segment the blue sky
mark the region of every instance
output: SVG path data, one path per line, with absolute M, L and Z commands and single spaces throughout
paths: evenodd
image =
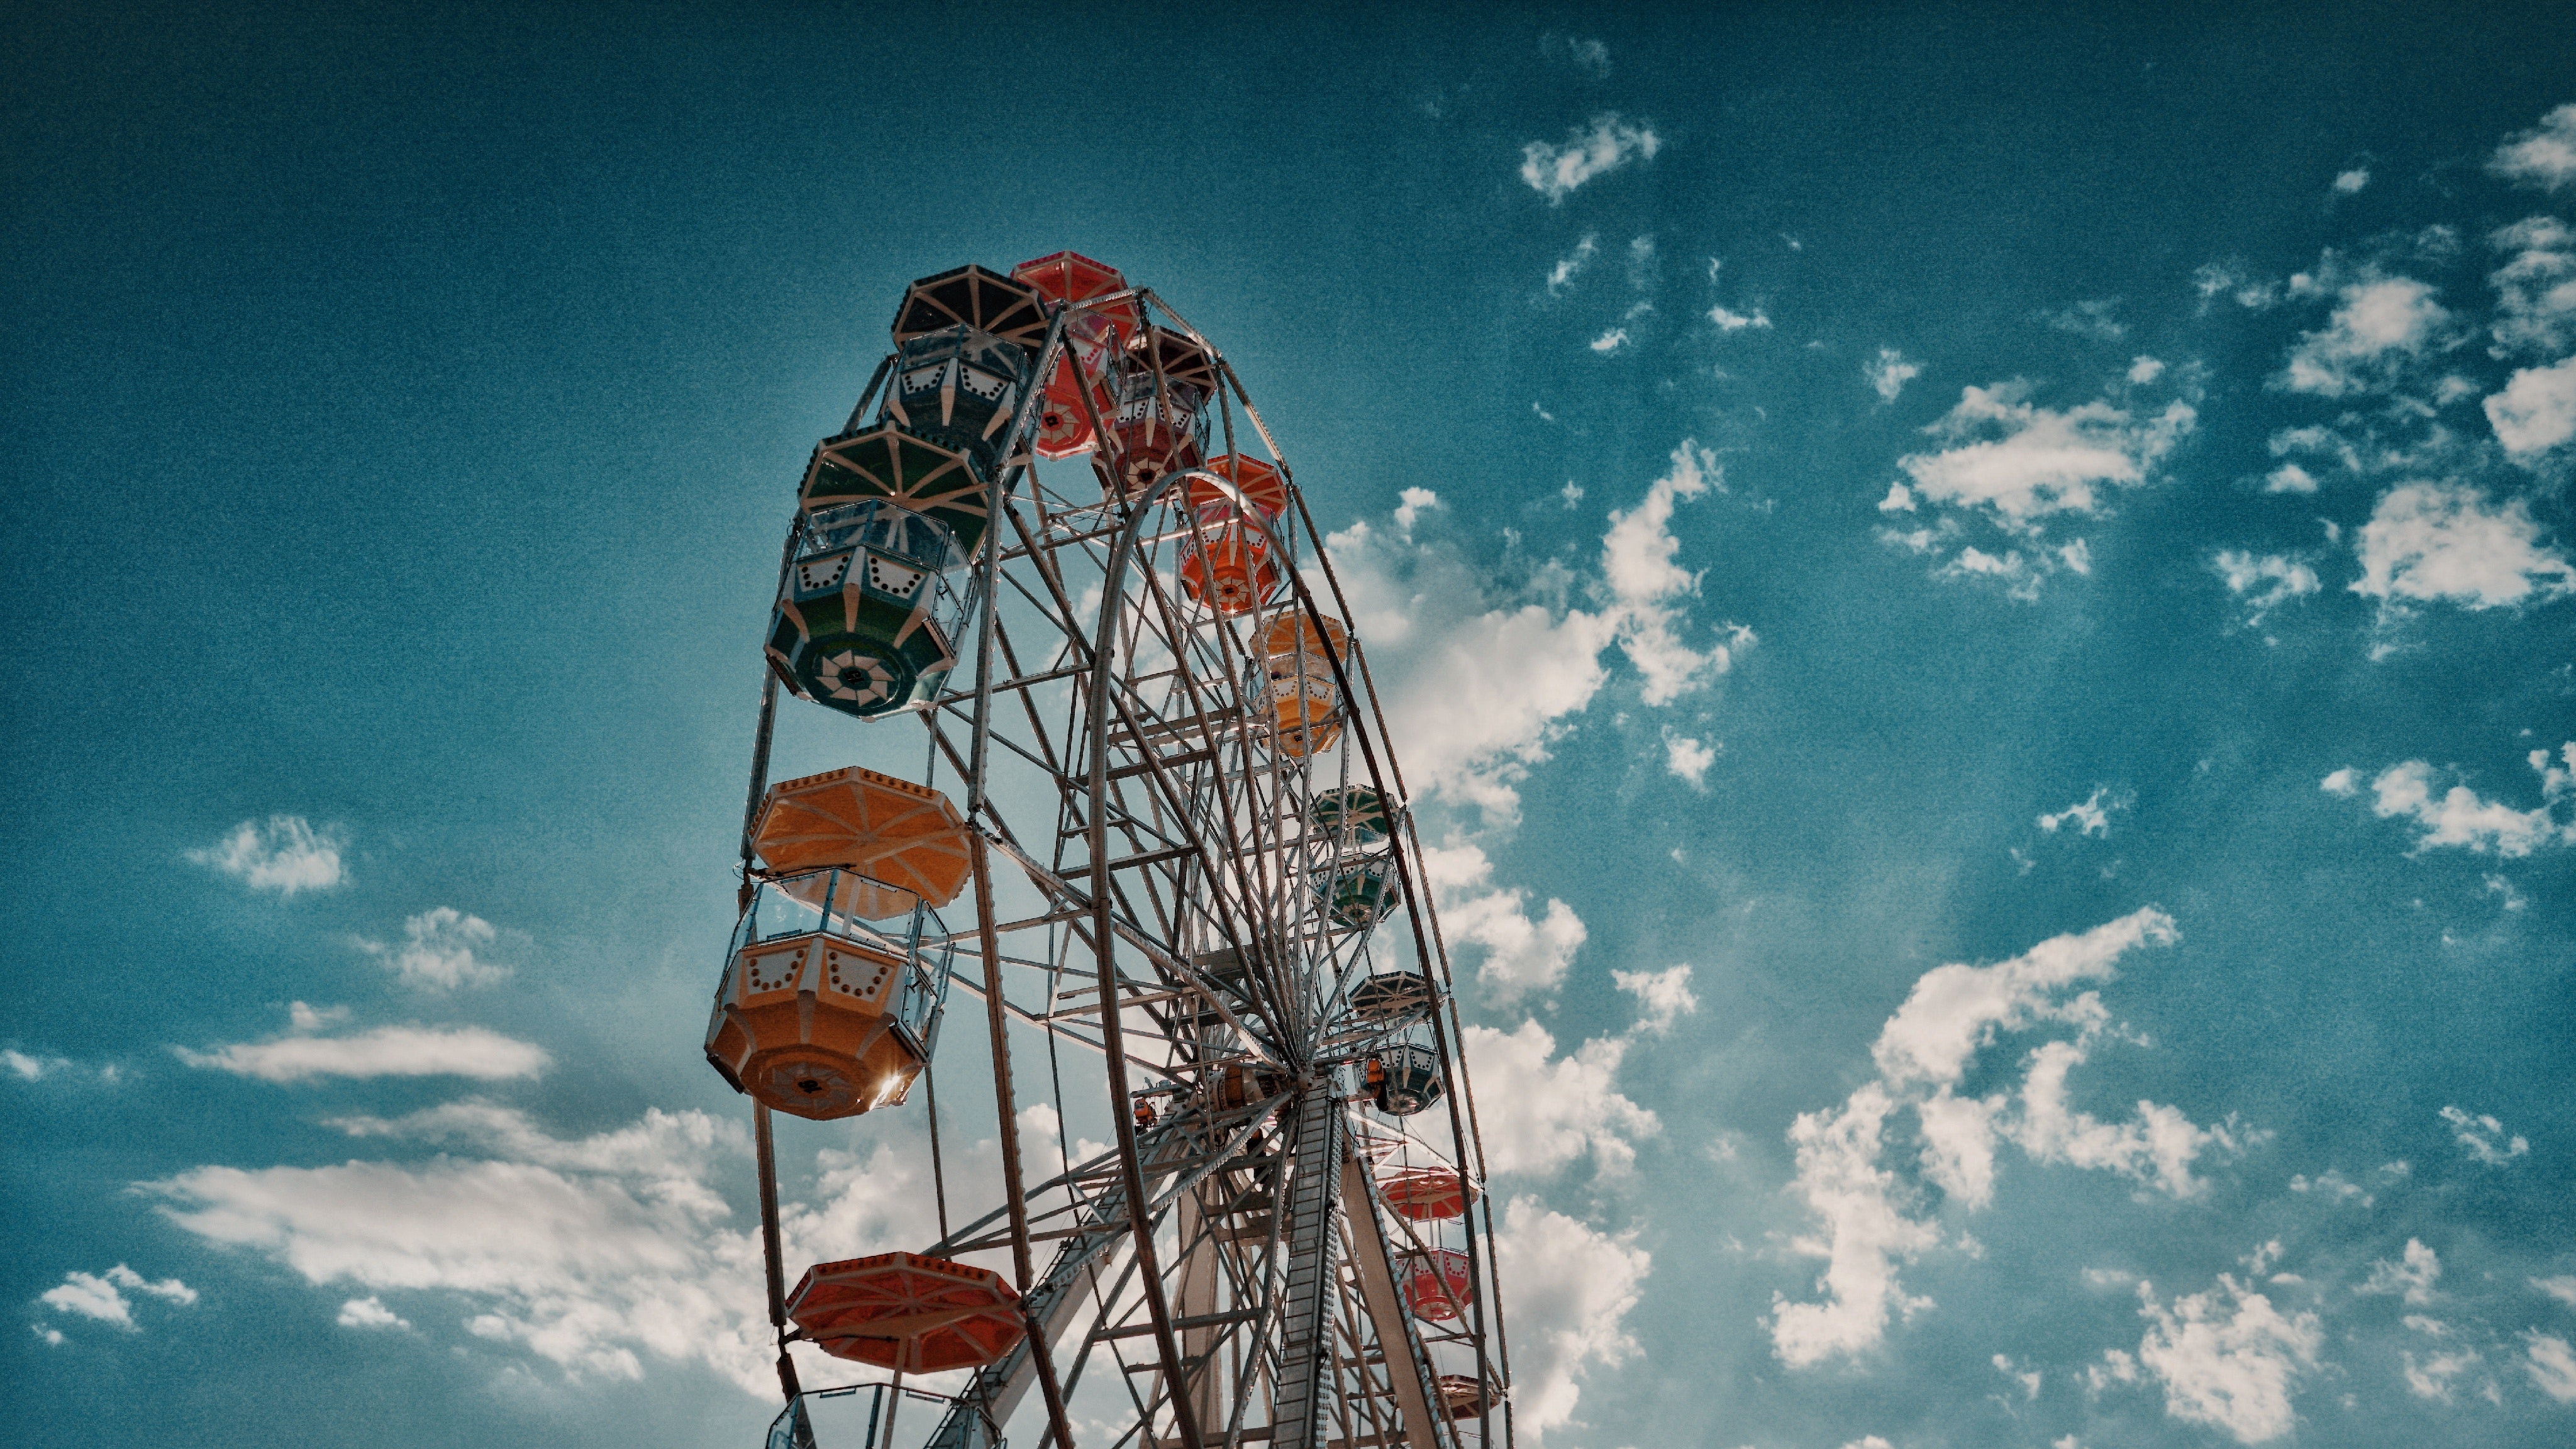
M 847 414 L 905 280 L 1074 247 L 1151 284 L 1225 348 L 1277 429 L 1359 600 L 1471 991 L 1472 1052 L 1497 1181 L 1523 1432 L 1544 1446 L 2545 1445 L 2576 1436 L 2576 597 L 2576 35 L 2547 6 L 2138 9 L 2076 19 L 1959 5 L 1221 16 L 985 10 L 954 22 L 819 8 L 18 9 L 7 23 L 7 514 L 5 1066 L 11 1442 L 743 1444 L 764 1422 L 745 1113 L 698 1057 L 705 995 L 730 925 L 730 867 L 779 519 L 811 442 Z M 788 1182 L 802 1240 L 852 1251 L 923 1240 L 921 1123 L 896 1115 L 834 1127 Z M 781 732 L 783 766 L 917 768 L 919 736 L 800 714 Z

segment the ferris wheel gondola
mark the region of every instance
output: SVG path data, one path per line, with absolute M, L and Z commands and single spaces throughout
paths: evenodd
M 1446 957 L 1374 683 L 1327 553 L 1276 440 L 1223 355 L 1155 294 L 1093 259 L 1061 251 L 1010 270 L 961 267 L 912 283 L 897 310 L 889 354 L 843 430 L 818 444 L 796 493 L 766 647 L 769 662 L 743 833 L 742 908 L 708 1028 L 708 1060 L 754 1103 L 769 1300 L 787 1403 L 770 1440 L 821 1449 L 808 1408 L 844 1390 L 802 1390 L 791 1345 L 883 1369 L 888 1448 L 904 1375 L 958 1372 L 927 1435 L 939 1449 L 988 1449 L 1026 1413 L 1032 1442 L 1073 1449 L 1074 1404 L 1122 1431 L 1098 1449 L 1506 1448 L 1512 1441 L 1508 1362 L 1475 1122 Z M 789 1290 L 770 1113 L 827 1121 L 904 1107 L 931 1072 L 952 984 L 980 998 L 993 1061 L 999 1208 L 953 1224 L 934 1093 L 929 1122 L 941 1241 L 814 1266 Z M 917 718 L 948 786 L 848 768 L 769 785 L 769 745 L 780 689 L 864 721 Z M 1082 1160 L 1068 1131 L 1047 1151 L 1023 1151 L 1015 1043 L 1043 1045 L 1061 1127 L 1088 1070 L 1115 1142 Z M 995 903 L 1006 872 L 1042 905 L 1007 921 Z M 1008 1278 L 965 1261 L 1007 1249 Z M 1061 478 L 1041 465 L 1088 456 Z

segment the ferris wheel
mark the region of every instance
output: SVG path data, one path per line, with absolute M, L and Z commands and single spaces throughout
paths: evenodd
M 1088 1449 L 1500 1449 L 1512 1442 L 1508 1363 L 1481 1155 L 1446 957 L 1400 772 L 1349 607 L 1285 456 L 1222 353 L 1159 297 L 1102 263 L 1065 251 L 999 273 L 970 265 L 910 285 L 882 361 L 843 428 L 814 449 L 781 554 L 742 846 L 740 909 L 707 1031 L 708 1061 L 754 1104 L 769 1306 L 786 1406 L 769 1429 L 771 1449 L 988 1449 L 1016 1426 L 1026 1443 Z M 775 1165 L 795 1125 L 907 1108 L 966 998 L 989 1036 L 1001 1180 L 957 1195 L 999 1207 L 951 1224 L 934 1089 L 928 1104 L 941 1237 L 914 1250 L 808 1265 L 784 1260 Z M 924 726 L 931 779 L 907 780 L 856 766 L 772 783 L 768 763 L 781 692 L 878 729 Z M 1105 1102 L 1115 1145 L 1086 1157 L 1060 1124 L 1087 1093 Z M 852 1382 L 806 1389 L 787 1348 L 799 1341 L 849 1365 Z M 1023 1143 L 1019 1108 L 1036 1081 L 1059 1110 L 1056 1142 Z M 1037 905 L 1005 920 L 1003 891 Z

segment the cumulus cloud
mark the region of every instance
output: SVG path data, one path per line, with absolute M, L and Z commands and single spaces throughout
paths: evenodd
M 2327 397 L 2341 397 L 2364 392 L 2388 380 L 2400 367 L 2440 349 L 2451 339 L 2451 315 L 2435 300 L 2436 288 L 2408 277 L 2367 274 L 2339 288 L 2340 302 L 2323 329 L 2303 334 L 2274 383 L 2288 390 Z
M 243 821 L 214 846 L 187 850 L 185 858 L 240 880 L 255 890 L 272 890 L 288 898 L 302 891 L 329 889 L 344 880 L 342 850 L 346 841 L 337 826 L 314 827 L 302 816 L 276 815 L 265 822 Z
M 2576 355 L 2551 366 L 2515 369 L 2503 390 L 2486 398 L 2481 406 L 2503 448 L 2518 459 L 2529 459 L 2576 438 Z
M 1790 1367 L 1806 1367 L 1876 1346 L 1891 1319 L 1932 1306 L 1902 1286 L 1898 1266 L 1941 1243 L 1940 1225 L 1914 1212 L 1916 1194 L 1884 1159 L 1888 1119 L 1912 1111 L 1922 1143 L 1918 1164 L 1927 1183 L 1972 1212 L 1992 1202 L 1997 1144 L 2010 1141 L 2033 1161 L 2115 1172 L 2175 1198 L 2190 1198 L 2207 1190 L 2191 1169 L 2204 1151 L 2238 1149 L 2226 1129 L 2196 1127 L 2174 1109 L 2141 1100 L 2134 1119 L 2107 1124 L 2070 1104 L 2066 1079 L 2110 1025 L 2098 993 L 2070 989 L 2116 978 L 2116 961 L 2132 950 L 2178 939 L 2170 918 L 2150 907 L 2085 932 L 2050 938 L 2020 956 L 1989 966 L 1945 964 L 1922 976 L 1872 1048 L 1880 1077 L 1853 1092 L 1841 1107 L 1802 1114 L 1788 1133 L 1798 1164 L 1792 1187 L 1817 1223 L 1817 1232 L 1791 1240 L 1792 1251 L 1826 1259 L 1818 1301 L 1796 1303 L 1776 1294 L 1770 1324 L 1776 1355 Z M 2021 1083 L 1975 1099 L 1956 1093 L 1975 1058 L 2001 1036 L 2045 1023 L 2073 1027 L 2075 1039 L 2046 1042 L 2025 1056 Z
M 64 1282 L 38 1296 L 38 1302 L 56 1310 L 131 1331 L 140 1331 L 125 1293 L 132 1292 L 180 1306 L 194 1305 L 199 1294 L 178 1278 L 150 1281 L 122 1262 L 98 1275 L 77 1271 L 66 1272 Z
M 1882 346 L 1873 360 L 1864 364 L 1863 371 L 1864 377 L 1884 402 L 1891 403 L 1895 401 L 1908 381 L 1922 373 L 1922 364 L 1908 359 L 1896 348 Z
M 1661 1131 L 1658 1116 L 1619 1093 L 1614 1082 L 1629 1042 L 1618 1036 L 1590 1039 L 1567 1055 L 1557 1057 L 1554 1037 L 1532 1018 L 1510 1032 L 1469 1025 L 1463 1037 L 1469 1068 L 1478 1086 L 1482 1141 L 1489 1170 L 1496 1173 L 1550 1174 L 1589 1154 L 1600 1173 L 1621 1174 L 1633 1167 L 1636 1143 Z
M 1705 774 L 1715 761 L 1716 750 L 1695 738 L 1667 729 L 1664 735 L 1667 772 L 1697 789 L 1703 787 Z
M 2536 127 L 2508 137 L 2490 157 L 2486 166 L 2490 173 L 2513 183 L 2554 192 L 2576 181 L 2576 102 L 2559 106 L 2545 114 Z
M 371 1295 L 367 1297 L 347 1300 L 341 1306 L 336 1321 L 339 1326 L 366 1329 L 392 1328 L 408 1329 L 411 1325 L 388 1308 L 376 1297 Z
M 1652 1257 L 1625 1236 L 1612 1236 L 1546 1207 L 1533 1197 L 1521 1196 L 1509 1202 L 1494 1245 L 1499 1279 L 1509 1285 L 1514 1323 L 1513 1353 L 1515 1422 L 1536 1440 L 1571 1421 L 1584 1378 L 1594 1366 L 1614 1367 L 1638 1350 L 1622 1323 L 1638 1301 Z
M 1619 989 L 1638 997 L 1645 1014 L 1638 1024 L 1638 1031 L 1659 1036 L 1667 1034 L 1678 1017 L 1696 1012 L 1698 1000 L 1688 987 L 1694 969 L 1686 963 L 1658 972 L 1631 972 L 1614 970 L 1611 976 Z
M 2335 194 L 2343 196 L 2355 195 L 2367 187 L 2371 179 L 2371 174 L 2367 168 L 2358 166 L 2339 173 L 2333 180 L 2332 189 Z
M 1519 173 L 1523 181 L 1555 205 L 1590 180 L 1622 168 L 1634 161 L 1651 161 L 1662 145 L 1649 122 L 1630 123 L 1614 111 L 1596 115 L 1586 127 L 1576 127 L 1561 146 L 1533 140 L 1523 147 L 1523 162 Z
M 2245 1444 L 2262 1443 L 2288 1434 L 2296 1423 L 2290 1397 L 2299 1380 L 2316 1369 L 2324 1337 L 2315 1314 L 2301 1311 L 2284 1317 L 2265 1297 L 2223 1274 L 2210 1292 L 2182 1296 L 2169 1306 L 2158 1302 L 2152 1284 L 2140 1284 L 2141 1314 L 2150 1324 L 2136 1358 L 2164 1386 L 2167 1412 L 2172 1418 L 2217 1429 Z
M 1562 901 L 1550 898 L 1539 917 L 1530 915 L 1528 893 L 1520 887 L 1504 888 L 1494 885 L 1492 864 L 1480 847 L 1464 842 L 1424 851 L 1423 873 L 1436 898 L 1445 934 L 1454 949 L 1473 949 L 1478 981 L 1500 1004 L 1557 986 L 1588 934 L 1578 915 Z
M 2313 568 L 2287 555 L 2257 555 L 2241 550 L 2222 550 L 2213 557 L 2212 566 L 2232 594 L 2244 602 L 2248 626 L 2259 626 L 2269 612 L 2286 603 L 2320 592 L 2322 585 Z
M 2398 1260 L 2373 1260 L 2365 1282 L 2354 1291 L 2362 1294 L 2400 1296 L 2409 1305 L 2428 1304 L 2434 1299 L 2434 1286 L 2442 1271 L 2437 1252 L 2415 1238 L 2409 1237 Z
M 310 1035 L 342 1013 L 320 1013 L 298 1001 L 291 1009 L 291 1033 L 265 1042 L 224 1045 L 206 1054 L 175 1047 L 176 1056 L 192 1067 L 215 1069 L 277 1083 L 291 1083 L 321 1077 L 357 1078 L 447 1076 L 499 1080 L 538 1076 L 551 1064 L 548 1054 L 538 1047 L 479 1027 L 441 1028 L 389 1026 L 343 1036 Z
M 405 919 L 405 942 L 395 945 L 363 939 L 359 948 L 383 961 L 408 986 L 447 991 L 462 986 L 487 986 L 508 978 L 513 967 L 492 957 L 500 933 L 488 921 L 445 905 Z
M 1434 490 L 1420 487 L 1405 487 L 1400 494 L 1400 503 L 1392 515 L 1400 531 L 1410 534 L 1416 522 L 1429 511 L 1442 506 L 1442 502 Z
M 2482 489 L 2452 483 L 2411 482 L 2392 489 L 2379 500 L 2371 519 L 2360 531 L 2355 547 L 2364 574 L 2349 587 L 2353 592 L 2386 601 L 2413 600 L 2447 602 L 2474 610 L 2549 602 L 2576 591 L 2576 567 L 2550 547 L 2521 499 L 2494 505 Z
M 2434 768 L 2425 760 L 2409 760 L 2386 768 L 2371 783 L 2373 813 L 2383 819 L 2408 819 L 2423 830 L 2409 853 L 2449 846 L 2516 859 L 2553 844 L 2576 843 L 2576 820 L 2562 826 L 2553 815 L 2558 802 L 2569 795 L 2569 772 L 2576 769 L 2576 741 L 2561 748 L 2568 767 L 2554 767 L 2547 751 L 2532 751 L 2527 762 L 2541 778 L 2542 804 L 2530 810 L 2516 810 L 2502 802 L 2484 799 L 2464 784 L 2454 785 L 2437 798 L 2434 793 Z M 2357 774 L 2348 767 L 2328 775 L 2320 786 L 2328 793 L 2349 798 L 2358 793 Z
M 2491 233 L 2489 243 L 2496 251 L 2510 254 L 2510 259 L 2488 278 L 2498 297 L 2498 307 L 2490 326 L 2494 356 L 2557 355 L 2576 343 L 2576 233 L 2559 219 L 2545 215 L 2531 217 Z
M 1986 388 L 1966 387 L 1957 406 L 1924 430 L 1944 445 L 1938 452 L 1908 455 L 1898 461 L 1916 494 L 1926 501 L 1984 511 L 2008 531 L 2031 532 L 2037 520 L 2059 512 L 2091 516 L 2103 508 L 2102 486 L 2135 487 L 2147 481 L 2150 471 L 2196 423 L 2196 410 L 2178 399 L 2154 416 L 2137 417 L 2103 399 L 2060 412 L 2030 403 L 2030 384 L 2016 379 Z
M 2067 825 L 2074 825 L 2079 835 L 2107 837 L 2110 827 L 2109 816 L 2111 812 L 2126 808 L 2129 802 L 2125 796 L 2105 799 L 2111 794 L 2108 786 L 2097 786 L 2086 800 L 2074 803 L 2059 811 L 2038 816 L 2036 822 L 2042 830 L 2052 833 Z
M 2453 1128 L 2456 1142 L 2475 1160 L 2487 1166 L 2501 1166 L 2530 1152 L 2527 1140 L 2519 1135 L 2507 1135 L 2500 1121 L 2492 1115 L 2471 1114 L 2454 1105 L 2446 1105 L 2440 1113 L 2441 1118 Z

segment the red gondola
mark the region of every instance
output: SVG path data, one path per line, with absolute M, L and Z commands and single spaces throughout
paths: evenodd
M 787 1312 L 807 1339 L 828 1354 L 906 1373 L 932 1373 L 998 1362 L 1022 1341 L 1026 1330 L 1015 1291 L 998 1275 L 987 1270 L 918 1254 L 895 1252 L 811 1267 L 788 1299 Z

